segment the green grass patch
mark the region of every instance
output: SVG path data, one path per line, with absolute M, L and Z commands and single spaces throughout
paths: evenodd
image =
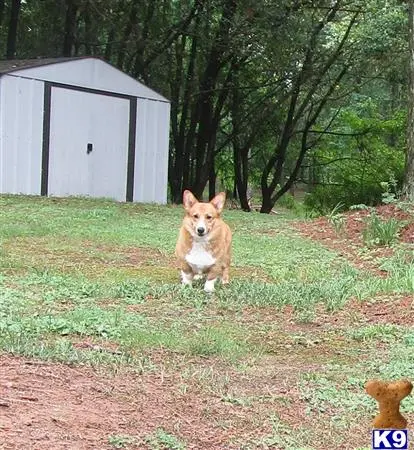
M 356 365 L 332 364 L 325 366 L 323 371 L 303 375 L 300 385 L 302 398 L 306 401 L 308 414 L 318 420 L 324 415 L 330 417 L 331 426 L 340 430 L 354 426 L 361 420 L 372 417 L 377 410 L 378 405 L 364 390 L 365 383 L 370 379 L 394 380 L 404 378 L 411 379 L 414 364 L 411 358 L 414 344 L 414 335 L 411 329 L 406 329 L 389 325 L 363 327 L 362 329 L 351 331 L 351 337 L 365 343 L 365 351 Z M 409 413 L 414 413 L 414 397 L 407 397 L 403 402 L 402 410 Z
M 183 442 L 175 436 L 173 434 L 169 433 L 162 428 L 158 428 L 155 432 L 145 438 L 145 441 L 151 450 L 184 450 L 187 448 L 184 442 Z

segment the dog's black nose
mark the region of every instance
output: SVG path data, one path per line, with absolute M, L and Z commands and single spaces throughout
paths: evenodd
M 205 228 L 203 227 L 199 227 L 197 228 L 197 232 L 199 235 L 203 235 L 205 231 Z

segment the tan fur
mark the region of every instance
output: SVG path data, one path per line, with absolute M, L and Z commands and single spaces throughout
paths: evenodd
M 178 259 L 182 273 L 183 281 L 187 280 L 186 284 L 190 284 L 195 275 L 205 275 L 207 279 L 205 287 L 206 292 L 214 290 L 214 279 L 221 278 L 223 284 L 229 283 L 229 268 L 231 261 L 231 250 L 232 234 L 230 228 L 223 220 L 221 216 L 225 201 L 225 193 L 219 193 L 214 199 L 209 202 L 199 202 L 190 191 L 186 190 L 183 195 L 183 203 L 185 211 L 185 215 L 179 233 L 178 240 L 176 246 L 176 255 Z M 198 266 L 191 265 L 188 260 L 191 251 L 195 252 L 195 258 L 199 257 L 201 261 L 214 262 L 198 270 Z M 197 233 L 197 227 L 201 223 L 205 225 L 206 234 L 200 237 Z

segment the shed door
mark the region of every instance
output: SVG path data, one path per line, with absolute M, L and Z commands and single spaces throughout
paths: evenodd
M 50 125 L 48 194 L 58 196 L 81 196 L 104 197 L 125 201 L 126 191 L 130 101 L 124 98 L 57 87 L 52 87 L 51 94 Z

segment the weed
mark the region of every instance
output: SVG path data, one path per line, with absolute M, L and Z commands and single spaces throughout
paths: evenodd
M 113 447 L 117 449 L 121 449 L 126 448 L 130 445 L 136 443 L 136 439 L 134 437 L 125 435 L 110 435 L 108 439 L 108 443 Z
M 241 355 L 246 354 L 248 348 L 246 344 L 242 339 L 232 338 L 230 334 L 232 331 L 228 329 L 208 327 L 195 334 L 189 341 L 187 345 L 191 354 L 203 356 L 211 356 L 220 355 L 220 356 L 232 359 L 238 359 Z
M 398 188 L 398 182 L 392 173 L 390 173 L 390 177 L 389 181 L 380 183 L 382 190 L 383 188 L 382 198 L 382 202 L 385 204 L 394 204 L 398 203 L 398 198 L 400 197 L 401 193 Z
M 372 211 L 366 221 L 366 225 L 363 231 L 363 239 L 365 244 L 369 246 L 389 246 L 393 244 L 397 241 L 399 231 L 403 224 L 395 218 L 391 218 L 387 220 L 382 220 L 376 212 Z
M 151 450 L 185 450 L 186 446 L 183 442 L 173 435 L 161 428 L 158 428 L 154 433 L 150 435 L 145 438 L 146 443 L 150 446 Z
M 348 332 L 351 338 L 358 341 L 365 341 L 374 339 L 383 342 L 387 342 L 394 341 L 401 335 L 401 331 L 400 327 L 394 325 L 386 324 L 375 324 L 355 329 Z
M 339 235 L 343 233 L 346 221 L 345 222 L 345 217 L 344 215 L 339 213 L 340 209 L 342 209 L 345 205 L 341 202 L 339 202 L 330 212 L 327 216 L 328 222 L 334 227 L 336 234 L 338 234 Z

